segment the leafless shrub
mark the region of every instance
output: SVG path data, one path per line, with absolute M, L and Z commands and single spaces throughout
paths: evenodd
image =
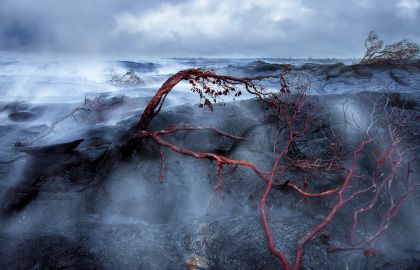
M 410 42 L 405 39 L 385 46 L 383 40 L 379 39 L 378 35 L 373 31 L 371 31 L 368 36 L 365 42 L 366 52 L 364 56 L 360 62 L 361 64 L 380 63 L 396 64 L 414 61 L 419 55 L 419 45 L 415 43 Z
M 134 86 L 141 85 L 145 83 L 134 71 L 135 70 L 130 70 L 123 74 L 124 75 L 118 74 L 113 72 L 111 80 L 108 81 L 108 83 L 118 86 Z

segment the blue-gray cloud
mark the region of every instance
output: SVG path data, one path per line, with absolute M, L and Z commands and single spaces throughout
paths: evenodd
M 65 0 L 61 1 L 51 0 L 0 0 L 0 50 L 8 52 L 102 54 L 106 55 L 170 56 L 227 56 L 334 57 L 350 57 L 360 55 L 363 51 L 362 43 L 370 30 L 376 30 L 379 35 L 387 41 L 391 41 L 407 38 L 415 42 L 420 42 L 420 0 L 278 0 L 253 1 L 249 0 L 204 0 L 140 1 L 118 0 L 103 1 Z

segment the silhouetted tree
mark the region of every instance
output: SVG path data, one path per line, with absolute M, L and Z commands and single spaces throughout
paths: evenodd
M 415 58 L 419 56 L 419 45 L 408 41 L 406 39 L 390 44 L 384 46 L 383 40 L 379 39 L 378 35 L 373 31 L 371 31 L 368 36 L 365 42 L 366 52 L 360 63 L 362 64 L 377 63 L 387 63 L 394 64 L 406 62 L 414 60 Z

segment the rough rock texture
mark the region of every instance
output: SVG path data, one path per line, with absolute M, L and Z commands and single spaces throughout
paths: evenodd
M 10 122 L 0 127 L 2 153 L 0 167 L 0 269 L 186 269 L 192 259 L 200 261 L 200 266 L 193 269 L 278 269 L 278 260 L 269 253 L 258 212 L 258 204 L 264 188 L 263 182 L 249 169 L 239 168 L 232 174 L 227 166 L 223 171 L 225 182 L 223 195 L 214 191 L 216 176 L 216 165 L 208 161 L 183 157 L 165 150 L 165 175 L 163 183 L 159 183 L 160 165 L 159 149 L 149 141 L 142 141 L 132 157 L 122 159 L 115 148 L 117 143 L 125 138 L 138 120 L 141 107 L 132 106 L 145 101 L 126 101 L 129 109 L 120 114 L 117 121 L 85 125 L 80 122 L 67 123 L 68 128 L 61 134 L 55 133 L 30 147 L 15 147 L 17 142 L 39 136 L 46 128 L 38 123 L 28 126 Z M 174 124 L 213 126 L 240 136 L 248 137 L 249 141 L 234 141 L 203 131 L 171 135 L 164 138 L 195 151 L 211 151 L 235 158 L 253 161 L 264 169 L 269 169 L 272 164 L 273 139 L 275 126 L 261 109 L 261 102 L 254 100 L 246 100 L 215 107 L 214 112 L 191 105 L 166 108 L 153 120 L 150 129 L 158 129 Z M 303 262 L 303 269 L 415 269 L 419 264 L 420 220 L 411 214 L 418 210 L 418 198 L 407 202 L 400 215 L 376 245 L 377 256 L 364 258 L 362 251 L 340 252 L 327 252 L 327 244 L 319 237 L 306 246 Z M 297 239 L 311 227 L 321 221 L 330 206 L 327 201 L 316 199 L 303 199 L 289 190 L 273 190 L 266 205 L 276 244 L 292 262 Z M 343 104 L 348 103 L 355 113 L 369 113 L 371 101 L 381 97 L 381 92 L 307 97 L 315 109 L 316 120 L 325 120 L 324 125 L 294 142 L 287 157 L 329 158 L 332 152 L 324 138 L 331 129 L 331 124 L 341 121 Z M 419 141 L 419 95 L 394 92 L 389 105 L 405 110 L 407 117 L 407 142 Z M 343 172 L 334 173 L 291 171 L 283 177 L 302 186 L 304 175 L 312 180 L 310 190 L 319 191 L 336 186 L 343 178 Z M 329 81 L 344 76 L 360 76 L 359 80 L 370 80 L 372 72 L 368 68 L 337 65 L 329 68 Z M 328 233 L 338 237 L 333 240 L 341 241 L 348 236 L 350 210 L 343 209 L 328 229 Z M 342 134 L 344 151 L 351 151 L 354 140 L 349 134 Z M 362 155 L 360 163 L 362 170 L 368 170 L 372 162 L 364 160 Z M 404 76 L 393 71 L 393 75 L 404 81 Z M 280 135 L 281 141 L 286 137 L 283 131 Z M 409 66 L 404 72 L 414 72 Z

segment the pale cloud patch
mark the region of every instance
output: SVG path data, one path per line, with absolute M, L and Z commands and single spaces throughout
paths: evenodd
M 299 21 L 311 12 L 298 1 L 286 1 L 270 0 L 257 2 L 249 0 L 240 1 L 234 0 L 219 1 L 205 0 L 189 1 L 177 4 L 163 4 L 157 8 L 146 13 L 123 13 L 115 16 L 116 24 L 116 33 L 139 33 L 151 35 L 157 35 L 164 39 L 169 38 L 190 38 L 194 36 L 197 38 L 204 38 L 208 40 L 217 39 L 232 36 L 246 29 L 247 33 L 259 30 L 264 26 L 264 31 L 272 31 L 277 22 L 285 20 Z M 248 28 L 243 28 L 245 24 Z
M 399 15 L 403 16 L 407 16 L 412 19 L 417 18 L 420 7 L 420 0 L 399 0 L 397 6 Z
M 417 43 L 420 39 L 420 0 L 260 0 L 152 0 L 92 0 L 88 1 L 82 0 L 0 0 L 0 52 L 29 52 L 99 54 L 120 56 L 141 55 L 145 57 L 194 56 L 256 57 L 263 56 L 308 57 L 349 57 L 358 56 L 363 53 L 363 42 L 370 30 L 375 30 L 386 42 L 406 38 Z

